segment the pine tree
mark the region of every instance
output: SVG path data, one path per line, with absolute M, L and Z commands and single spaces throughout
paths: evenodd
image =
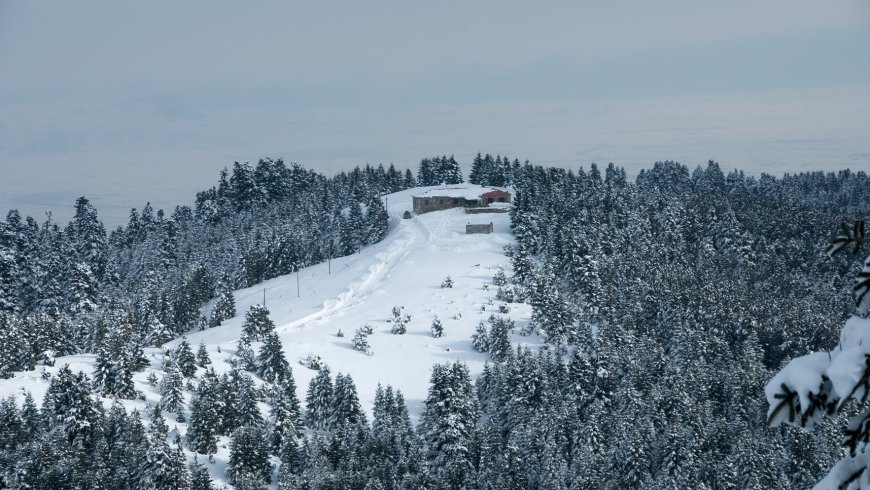
M 403 335 L 407 332 L 406 326 L 411 318 L 410 314 L 403 314 L 404 306 L 394 306 L 392 309 L 392 316 L 391 321 L 393 325 L 390 331 L 394 334 Z
M 356 350 L 363 352 L 369 356 L 373 355 L 373 351 L 368 341 L 368 337 L 373 331 L 372 326 L 366 325 L 356 330 L 352 342 L 352 347 Z
M 264 343 L 260 350 L 257 360 L 257 374 L 264 380 L 270 383 L 281 383 L 289 374 L 290 368 L 282 349 L 281 343 L 277 335 L 272 330 L 265 335 Z
M 306 397 L 306 410 L 305 417 L 306 423 L 310 428 L 323 430 L 329 428 L 330 414 L 330 409 L 332 405 L 333 391 L 333 385 L 328 366 L 323 366 L 312 380 L 309 385 Z
M 365 244 L 371 244 L 378 243 L 385 237 L 388 230 L 389 218 L 389 214 L 380 197 L 374 197 L 369 203 L 366 213 L 365 221 L 366 229 L 366 235 Z
M 483 322 L 479 322 L 472 337 L 472 346 L 476 352 L 489 352 L 489 336 L 487 332 L 485 324 Z
M 452 288 L 453 286 L 453 281 L 449 275 L 442 281 L 442 282 L 440 286 L 442 288 Z
M 183 378 L 181 373 L 175 365 L 170 363 L 165 369 L 163 378 L 160 385 L 160 395 L 161 393 L 160 407 L 165 411 L 177 414 L 181 416 L 184 410 Z
M 257 481 L 267 484 L 271 481 L 272 466 L 269 462 L 269 448 L 267 435 L 261 426 L 242 426 L 234 431 L 230 445 L 230 453 L 227 468 L 227 475 L 230 483 L 236 485 L 240 478 L 244 481 L 247 476 Z
M 151 413 L 151 425 L 148 438 L 149 444 L 140 484 L 146 488 L 179 488 L 175 486 L 177 475 L 175 470 L 177 464 L 172 449 L 167 441 L 168 429 L 159 405 L 155 405 Z
M 88 450 L 93 447 L 102 414 L 100 406 L 91 398 L 90 391 L 91 382 L 84 373 L 73 374 L 68 365 L 64 365 L 52 378 L 43 401 L 43 411 L 48 425 L 65 438 L 66 443 L 77 450 Z
M 355 385 L 352 379 L 349 375 L 345 375 L 338 373 L 335 378 L 334 385 L 329 412 L 328 427 L 335 429 L 342 426 L 364 426 L 366 423 L 365 416 L 360 405 Z
M 197 361 L 185 336 L 181 340 L 172 353 L 172 360 L 184 377 L 191 378 L 196 374 Z
M 430 380 L 430 387 L 421 421 L 422 438 L 424 442 L 426 458 L 430 463 L 436 479 L 452 488 L 460 488 L 471 485 L 473 470 L 471 455 L 471 448 L 475 422 L 477 418 L 477 410 L 474 400 L 469 370 L 465 365 L 458 363 L 434 366 Z
M 269 418 L 270 438 L 272 451 L 280 456 L 283 464 L 297 465 L 300 470 L 303 462 L 299 449 L 302 436 L 300 431 L 302 426 L 299 402 L 295 394 L 295 383 L 293 386 L 273 387 L 273 392 Z
M 193 462 L 190 463 L 189 470 L 191 478 L 190 490 L 214 490 L 212 480 L 206 467 L 198 462 L 195 457 Z
M 431 327 L 431 333 L 433 337 L 437 338 L 442 336 L 444 331 L 443 326 L 439 318 L 436 316 L 433 320 Z
M 243 333 L 249 340 L 261 340 L 265 338 L 267 334 L 274 332 L 275 325 L 269 317 L 269 311 L 264 305 L 252 305 L 246 314 L 245 321 L 242 326 Z
M 201 454 L 214 454 L 217 450 L 217 437 L 221 427 L 221 421 L 218 409 L 220 401 L 219 384 L 212 371 L 201 379 L 196 391 L 191 400 L 190 407 L 190 415 L 187 434 L 188 444 L 191 450 Z
M 493 315 L 489 318 L 490 326 L 490 330 L 487 338 L 488 344 L 488 349 L 493 359 L 497 361 L 504 361 L 511 353 L 511 345 L 508 335 L 513 328 L 513 322 L 507 319 Z
M 222 277 L 218 287 L 218 295 L 213 305 L 209 322 L 209 327 L 215 327 L 219 325 L 225 320 L 235 317 L 236 313 L 235 303 L 233 295 L 232 284 L 226 271 Z
M 237 413 L 235 423 L 239 426 L 264 426 L 264 421 L 258 405 L 260 399 L 259 392 L 251 377 L 241 371 L 235 369 L 230 372 L 230 381 L 236 396 L 236 409 Z
M 203 341 L 201 341 L 196 355 L 196 365 L 202 368 L 206 368 L 211 365 L 211 361 L 207 350 L 205 345 Z

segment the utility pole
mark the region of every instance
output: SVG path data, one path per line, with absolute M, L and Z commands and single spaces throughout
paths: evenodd
M 266 288 L 264 288 L 263 291 L 263 305 L 265 308 L 266 304 Z
M 301 297 L 299 281 L 299 270 L 297 266 L 296 276 L 297 282 L 297 298 Z

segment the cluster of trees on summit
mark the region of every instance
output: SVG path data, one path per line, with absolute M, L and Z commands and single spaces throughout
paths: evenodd
M 0 230 L 0 374 L 6 376 L 66 354 L 89 352 L 99 355 L 94 373 L 74 373 L 63 367 L 52 378 L 41 408 L 30 398 L 0 402 L 0 486 L 20 488 L 213 488 L 207 467 L 221 440 L 230 444 L 226 480 L 237 488 L 355 488 L 362 489 L 808 488 L 837 462 L 841 427 L 826 419 L 812 431 L 767 427 L 764 385 L 788 360 L 814 350 L 831 350 L 852 307 L 849 293 L 861 262 L 856 256 L 833 262 L 822 252 L 833 225 L 870 211 L 870 180 L 862 171 L 750 177 L 738 171 L 724 174 L 714 161 L 693 170 L 674 162 L 658 162 L 631 181 L 618 166 L 572 170 L 534 165 L 501 156 L 477 155 L 468 180 L 476 184 L 514 187 L 511 227 L 516 242 L 505 250 L 513 270 L 496 273 L 492 287 L 501 303 L 526 302 L 532 305 L 531 322 L 520 325 L 495 315 L 467 341 L 492 357 L 477 380 L 462 363 L 433 365 L 424 410 L 415 426 L 400 391 L 379 386 L 371 415 L 362 410 L 351 373 L 335 373 L 321 364 L 302 401 L 265 307 L 248 310 L 233 369 L 216 375 L 206 354 L 182 342 L 169 357 L 160 386 L 162 401 L 143 415 L 116 403 L 106 411 L 93 395 L 128 398 L 137 396 L 128 374 L 143 369 L 142 346 L 159 345 L 186 332 L 213 326 L 236 314 L 230 292 L 329 258 L 350 254 L 385 237 L 389 219 L 379 196 L 414 186 L 462 182 L 459 165 L 453 157 L 424 158 L 417 172 L 368 167 L 329 178 L 279 160 L 237 165 L 221 173 L 217 186 L 197 194 L 194 207 L 178 206 L 170 216 L 149 207 L 132 212 L 128 225 L 106 234 L 88 200 L 78 199 L 75 218 L 65 228 L 9 213 Z M 508 333 L 541 336 L 541 349 L 511 348 Z M 188 425 L 183 438 L 164 422 L 167 411 Z M 212 318 L 203 318 L 199 308 L 214 298 Z

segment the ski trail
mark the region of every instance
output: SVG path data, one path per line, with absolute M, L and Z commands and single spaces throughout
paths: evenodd
M 414 219 L 412 223 L 400 222 L 398 229 L 394 232 L 396 236 L 388 238 L 385 250 L 375 255 L 376 262 L 369 267 L 367 273 L 359 280 L 351 283 L 335 298 L 324 301 L 320 310 L 300 318 L 284 324 L 277 329 L 283 333 L 306 325 L 325 320 L 334 315 L 362 303 L 365 298 L 388 280 L 391 272 L 411 253 L 415 250 L 420 238 L 424 236 L 420 228 L 429 229 L 425 225 Z

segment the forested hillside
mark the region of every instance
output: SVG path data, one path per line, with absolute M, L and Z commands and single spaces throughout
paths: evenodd
M 226 468 L 210 468 L 235 488 L 382 489 L 807 488 L 819 480 L 839 457 L 838 427 L 827 421 L 814 431 L 767 428 L 764 385 L 785 362 L 808 351 L 833 348 L 844 319 L 852 312 L 851 281 L 860 267 L 857 257 L 832 261 L 823 251 L 836 224 L 870 212 L 870 182 L 865 174 L 848 172 L 749 177 L 739 172 L 723 173 L 714 161 L 693 171 L 675 162 L 659 162 L 632 181 L 617 166 L 572 171 L 479 154 L 471 168 L 471 182 L 514 188 L 511 226 L 516 242 L 505 250 L 512 268 L 496 272 L 490 283 L 504 311 L 528 302 L 532 317 L 520 323 L 496 314 L 465 341 L 492 358 L 476 380 L 461 362 L 434 364 L 420 420 L 412 420 L 404 395 L 392 386 L 378 387 L 371 413 L 363 411 L 352 373 L 338 373 L 312 359 L 316 372 L 302 401 L 266 308 L 248 310 L 231 370 L 216 374 L 208 355 L 180 342 L 165 357 L 160 402 L 143 415 L 94 396 L 133 398 L 139 395 L 128 374 L 142 368 L 142 349 L 236 316 L 231 291 L 335 257 L 351 254 L 384 238 L 389 218 L 379 196 L 416 185 L 412 173 L 369 167 L 331 178 L 271 159 L 222 173 L 218 185 L 197 195 L 195 207 L 177 207 L 170 216 L 147 208 L 131 214 L 130 224 L 106 235 L 87 199 L 78 200 L 76 218 L 65 228 L 10 214 L 0 228 L 0 364 L 6 377 L 72 352 L 98 352 L 94 373 L 75 373 L 63 367 L 52 376 L 41 409 L 31 397 L 11 397 L 0 405 L 0 486 L 15 488 L 213 488 L 208 461 L 227 444 Z M 418 177 L 429 184 L 462 179 L 453 156 L 423 160 Z M 543 347 L 532 349 L 511 345 L 511 333 L 543 339 Z M 184 434 L 168 430 L 164 411 L 188 425 Z M 199 308 L 216 297 L 209 319 Z
M 378 196 L 416 185 L 412 173 L 369 167 L 329 178 L 299 166 L 266 159 L 253 166 L 236 163 L 231 170 L 221 171 L 217 186 L 197 194 L 194 206 L 178 206 L 170 214 L 146 204 L 141 211 L 132 210 L 128 224 L 107 234 L 94 208 L 85 197 L 77 200 L 75 218 L 64 228 L 49 220 L 41 223 L 10 210 L 0 229 L 0 375 L 33 368 L 36 363 L 59 355 L 98 351 L 104 337 L 123 325 L 125 341 L 133 345 L 159 345 L 183 332 L 220 323 L 228 313 L 216 310 L 217 317 L 203 318 L 199 309 L 212 297 L 327 260 L 356 252 L 360 247 L 379 241 L 387 231 L 388 217 Z

